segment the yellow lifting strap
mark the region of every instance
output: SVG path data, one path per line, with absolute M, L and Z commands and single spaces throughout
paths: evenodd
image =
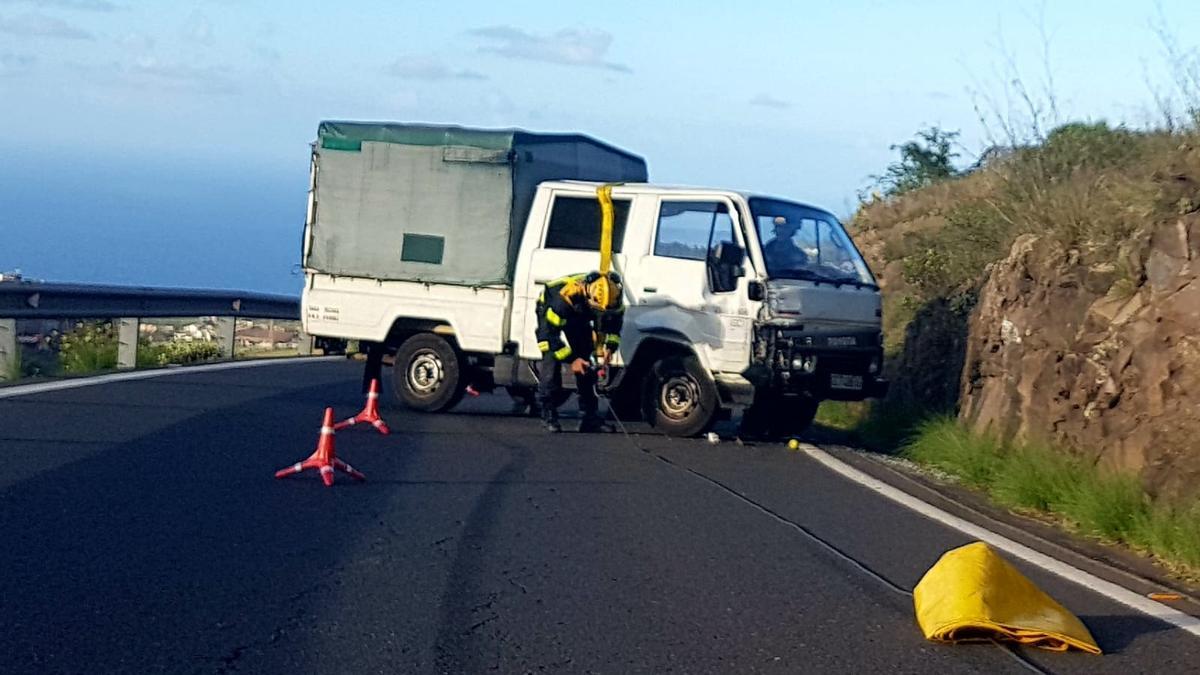
M 614 221 L 614 213 L 612 199 L 612 192 L 613 184 L 606 184 L 597 188 L 597 196 L 600 203 L 602 217 L 601 221 L 600 256 L 599 274 L 607 275 L 611 269 L 612 249 L 612 233 Z
M 928 640 L 953 643 L 994 639 L 1013 642 L 1055 651 L 1065 651 L 1071 648 L 1098 655 L 1102 652 L 1088 630 L 1078 618 L 1042 591 L 984 542 L 975 542 L 948 552 L 927 572 L 914 589 L 913 596 L 917 622 Z

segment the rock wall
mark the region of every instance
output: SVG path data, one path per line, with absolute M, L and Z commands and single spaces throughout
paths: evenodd
M 960 419 L 977 431 L 991 431 L 1006 439 L 1050 441 L 1104 467 L 1137 472 L 1150 494 L 1168 499 L 1200 495 L 1200 215 L 1192 213 L 1123 247 L 1116 263 L 1091 264 L 1079 250 L 1065 250 L 1048 239 L 1025 234 L 1015 242 L 1008 257 L 993 266 L 969 320 L 959 404 Z

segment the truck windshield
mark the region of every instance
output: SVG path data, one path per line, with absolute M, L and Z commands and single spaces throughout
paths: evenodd
M 863 259 L 838 220 L 829 213 L 795 203 L 763 198 L 751 198 L 749 204 L 758 232 L 769 277 L 780 279 L 798 279 L 872 286 L 877 285 Z

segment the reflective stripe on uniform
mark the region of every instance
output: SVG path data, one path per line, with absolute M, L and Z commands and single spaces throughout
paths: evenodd
M 617 346 L 620 342 L 620 336 L 616 334 L 608 334 L 605 338 L 605 344 L 612 346 Z
M 562 361 L 568 358 L 572 353 L 570 346 L 565 346 L 553 353 L 557 361 Z
M 552 326 L 561 327 L 566 324 L 566 320 L 556 313 L 553 308 L 547 307 L 545 310 L 545 316 L 547 320 Z
M 537 346 L 542 353 L 546 353 L 546 352 L 550 351 L 550 346 L 548 341 L 540 341 Z

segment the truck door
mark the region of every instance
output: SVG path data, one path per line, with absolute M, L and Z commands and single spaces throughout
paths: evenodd
M 545 218 L 545 225 L 540 245 L 529 254 L 528 277 L 519 282 L 514 305 L 513 322 L 515 326 L 522 326 L 520 355 L 524 358 L 540 359 L 535 336 L 537 321 L 535 306 L 546 282 L 570 274 L 586 273 L 597 269 L 599 264 L 600 224 L 600 205 L 594 193 L 556 192 L 552 196 Z M 613 257 L 614 268 L 620 271 L 624 269 L 626 260 L 622 250 L 631 203 L 630 199 L 614 196 Z
M 636 308 L 631 317 L 636 328 L 643 333 L 666 330 L 684 334 L 710 368 L 725 372 L 742 372 L 749 362 L 752 320 L 746 288 L 748 282 L 741 267 L 750 265 L 749 259 L 731 262 L 733 254 L 745 251 L 745 243 L 733 204 L 721 197 L 681 197 L 660 198 L 651 254 L 641 261 L 636 279 L 629 284 Z

